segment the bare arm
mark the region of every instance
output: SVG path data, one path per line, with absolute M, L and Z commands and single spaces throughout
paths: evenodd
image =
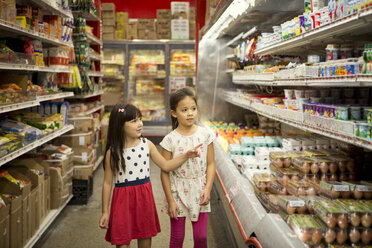
M 199 157 L 199 154 L 197 150 L 202 144 L 200 144 L 193 149 L 171 160 L 166 160 L 159 152 L 155 146 L 152 142 L 148 140 L 150 152 L 150 156 L 154 163 L 158 166 L 163 170 L 167 172 L 177 169 L 180 166 L 187 161 L 187 159 L 195 157 Z
M 174 199 L 171 191 L 171 187 L 169 175 L 169 172 L 166 172 L 162 170 L 161 173 L 161 179 L 163 188 L 168 204 L 168 213 L 171 218 L 176 218 L 177 220 L 177 215 L 179 211 L 178 207 Z M 172 154 L 172 153 L 164 149 L 162 149 L 162 156 L 167 160 L 171 160 Z
M 201 196 L 201 201 L 200 205 L 205 205 L 209 203 L 210 197 L 210 193 L 212 189 L 213 185 L 214 177 L 215 177 L 216 169 L 214 155 L 214 148 L 213 143 L 212 143 L 208 145 L 207 156 L 207 168 L 206 185 L 204 190 Z
M 102 216 L 100 222 L 100 227 L 103 228 L 108 228 L 109 214 L 109 206 L 111 194 L 113 177 L 113 173 L 111 169 L 110 163 L 111 159 L 111 154 L 110 150 L 108 150 L 106 155 L 105 164 L 104 179 L 102 187 Z

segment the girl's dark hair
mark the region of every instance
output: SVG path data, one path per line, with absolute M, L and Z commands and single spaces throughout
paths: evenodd
M 174 92 L 170 95 L 170 109 L 174 111 L 176 111 L 176 110 L 178 103 L 186 97 L 191 97 L 195 102 L 197 105 L 197 99 L 195 94 L 194 91 L 189 88 L 182 88 Z M 171 116 L 172 124 L 172 128 L 173 130 L 177 128 L 178 124 L 177 118 Z
M 106 161 L 106 155 L 109 148 L 111 153 L 110 160 L 110 166 L 112 171 L 114 175 L 119 171 L 119 166 L 121 166 L 125 173 L 125 161 L 123 155 L 123 149 L 125 146 L 125 131 L 124 126 L 125 122 L 130 121 L 137 118 L 141 118 L 142 115 L 139 109 L 133 105 L 129 104 L 119 103 L 113 107 L 110 115 L 109 122 L 107 138 L 107 142 L 104 155 L 104 161 Z M 105 162 L 103 167 L 105 170 Z

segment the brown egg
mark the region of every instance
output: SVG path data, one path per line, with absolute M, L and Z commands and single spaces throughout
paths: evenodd
M 322 234 L 321 230 L 314 230 L 312 234 L 312 242 L 316 244 L 317 244 L 318 242 L 319 244 L 322 239 Z
M 287 213 L 290 214 L 290 215 L 295 213 L 296 209 L 295 207 L 291 207 L 290 205 L 287 205 Z
M 276 167 L 282 168 L 283 166 L 283 161 L 281 159 L 277 159 L 276 162 Z
M 349 234 L 349 238 L 352 243 L 357 243 L 360 239 L 361 236 L 359 231 L 357 230 L 359 229 L 355 229 L 355 228 L 351 230 Z
M 319 168 L 318 164 L 314 163 L 311 165 L 311 173 L 313 174 L 317 174 L 319 172 Z
M 301 230 L 300 240 L 305 243 L 309 241 L 310 237 L 310 233 L 308 229 L 305 229 Z
M 364 198 L 368 200 L 372 199 L 372 192 L 363 192 L 363 194 Z
M 306 195 L 306 191 L 305 188 L 301 187 L 300 186 L 297 190 L 297 194 L 302 196 Z
M 338 216 L 337 219 L 338 226 L 341 228 L 346 228 L 348 225 L 348 219 L 347 215 L 342 214 Z
M 326 219 L 326 223 L 328 227 L 333 228 L 336 226 L 337 222 L 337 220 L 335 216 L 331 214 L 330 214 L 328 215 L 327 215 Z
M 357 213 L 351 213 L 350 216 L 350 221 L 352 225 L 356 227 L 360 225 L 360 223 L 361 219 Z
M 290 178 L 286 175 L 283 175 L 282 180 L 282 184 L 283 186 L 287 186 L 289 179 Z
M 316 193 L 315 188 L 311 187 L 310 186 L 307 190 L 307 195 L 311 196 L 316 195 Z
M 261 183 L 260 181 L 259 186 L 260 191 L 264 192 L 266 189 L 266 183 L 262 182 Z
M 328 229 L 325 233 L 325 241 L 328 243 L 333 243 L 336 238 L 336 232 L 332 229 Z
M 340 173 L 339 177 L 339 181 L 348 181 L 348 175 L 344 173 Z
M 342 191 L 341 193 L 341 197 L 344 199 L 350 199 L 351 197 L 351 192 L 349 191 Z
M 340 172 L 345 172 L 347 168 L 346 169 L 346 164 L 343 162 L 339 162 L 338 164 L 338 168 Z
M 308 204 L 308 210 L 310 214 L 313 214 L 314 212 L 313 204 L 310 202 Z
M 322 174 L 320 180 L 323 181 L 328 181 L 328 177 L 327 174 Z
M 320 169 L 321 173 L 326 174 L 328 171 L 328 164 L 324 162 L 322 162 L 319 167 L 320 167 Z
M 372 238 L 372 234 L 371 230 L 367 229 L 366 229 L 362 232 L 361 237 L 361 239 L 363 243 L 364 244 L 368 244 L 370 243 Z
M 306 212 L 307 208 L 308 207 L 304 206 L 302 207 L 298 207 L 297 209 L 297 213 L 300 214 L 304 214 Z
M 334 199 L 339 198 L 340 194 L 340 192 L 339 191 L 335 191 L 332 187 L 331 194 L 331 198 Z
M 300 178 L 296 175 L 293 175 L 291 178 L 291 180 L 296 181 L 300 180 L 298 179 Z
M 370 214 L 368 213 L 364 213 L 366 214 L 363 214 L 361 218 L 361 222 L 364 227 L 370 227 L 372 223 L 372 218 Z
M 329 176 L 329 181 L 333 181 L 333 182 L 338 180 L 338 178 L 336 174 L 331 174 L 330 178 Z
M 347 232 L 345 229 L 340 229 L 337 233 L 337 238 L 336 236 L 337 243 L 341 244 L 345 243 L 348 237 Z
M 355 170 L 355 165 L 353 161 L 348 161 L 346 165 L 347 170 L 350 172 L 354 172 Z
M 289 158 L 285 158 L 284 161 L 283 165 L 284 163 L 284 167 L 288 168 L 289 166 L 290 168 L 291 163 L 291 159 Z
M 319 245 L 312 246 L 312 248 L 324 248 L 324 245 L 322 244 L 317 244 Z
M 303 163 L 301 167 L 301 171 L 306 174 L 308 174 L 310 171 L 310 167 L 309 163 Z
M 282 196 L 283 195 L 287 195 L 287 191 L 286 187 L 283 187 L 281 191 Z
M 333 162 L 332 161 L 329 165 L 329 169 L 330 173 L 336 173 L 338 168 L 337 164 Z
M 356 174 L 352 173 L 350 173 L 349 176 L 348 180 L 349 178 L 349 181 L 356 181 Z

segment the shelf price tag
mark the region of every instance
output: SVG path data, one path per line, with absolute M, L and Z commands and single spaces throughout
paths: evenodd
M 240 190 L 240 186 L 239 188 L 238 184 L 236 184 L 232 186 L 229 190 L 229 192 L 227 192 L 226 196 L 229 203 L 230 203 Z

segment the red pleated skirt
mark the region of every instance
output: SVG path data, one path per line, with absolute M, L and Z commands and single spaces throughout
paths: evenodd
M 152 189 L 151 181 L 140 185 L 133 186 L 115 187 L 113 191 L 109 223 L 109 227 L 106 234 L 106 240 L 113 245 L 118 245 L 129 244 L 132 239 L 147 239 L 156 236 L 160 231 L 160 226 Z

